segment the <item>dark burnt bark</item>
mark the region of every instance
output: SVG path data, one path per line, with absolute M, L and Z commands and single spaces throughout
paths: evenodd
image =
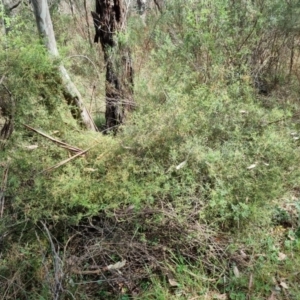
M 92 12 L 96 32 L 94 40 L 95 44 L 100 42 L 104 53 L 104 57 L 106 64 L 106 130 L 110 131 L 111 129 L 115 130 L 118 125 L 124 123 L 127 112 L 133 108 L 133 71 L 130 51 L 128 47 L 116 41 L 116 34 L 125 29 L 126 25 L 126 12 L 123 0 L 96 0 L 96 12 Z
M 0 117 L 1 121 L 4 121 L 1 128 L 0 133 L 0 150 L 4 148 L 6 142 L 10 137 L 13 132 L 14 128 L 14 123 L 15 105 L 15 101 L 13 96 L 9 89 L 3 84 L 4 79 L 4 75 L 0 80 Z

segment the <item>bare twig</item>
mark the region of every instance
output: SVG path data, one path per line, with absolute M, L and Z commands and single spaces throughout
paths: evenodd
M 63 265 L 62 261 L 59 256 L 59 255 L 56 250 L 50 233 L 45 223 L 41 221 L 41 225 L 42 224 L 47 236 L 50 243 L 53 257 L 54 273 L 55 286 L 52 289 L 53 294 L 53 298 L 54 300 L 58 300 L 62 291 L 63 291 L 62 282 L 64 275 L 62 265 Z
M 253 33 L 255 29 L 258 22 L 258 18 L 257 18 L 254 23 L 253 26 L 252 30 L 249 33 L 246 37 L 242 42 L 240 46 L 238 47 L 237 52 L 238 53 L 246 43 Z
M 98 77 L 100 78 L 101 76 L 98 70 L 99 69 L 96 65 L 88 56 L 84 55 L 72 55 L 67 57 L 66 58 L 66 59 L 75 58 L 83 58 L 87 60 L 87 61 L 91 63 L 94 68 L 96 73 L 97 73 Z
M 77 232 L 69 238 L 66 243 L 64 247 L 63 261 L 65 262 L 65 260 L 67 248 L 72 239 L 80 233 Z
M 266 126 L 277 123 L 288 120 L 289 119 L 295 118 L 296 117 L 300 115 L 300 112 L 298 112 L 296 113 L 291 116 L 287 116 L 277 120 L 266 123 L 264 126 Z
M 251 296 L 252 289 L 253 285 L 253 275 L 251 272 L 249 279 L 248 288 L 247 299 L 248 299 L 250 300 Z
M 45 276 L 49 286 L 50 288 L 51 286 L 50 274 L 47 264 L 45 263 L 46 259 L 46 256 L 44 252 L 43 254 L 42 263 L 44 267 L 46 272 Z M 42 243 L 40 240 L 38 233 L 35 230 L 35 234 L 37 238 L 41 253 L 43 252 L 42 245 L 41 247 Z

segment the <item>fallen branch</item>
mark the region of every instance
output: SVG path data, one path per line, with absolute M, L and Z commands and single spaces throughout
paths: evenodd
M 126 260 L 125 260 L 118 262 L 114 264 L 113 264 L 103 267 L 102 268 L 97 266 L 99 268 L 95 270 L 88 270 L 82 271 L 75 268 L 71 269 L 71 271 L 73 274 L 84 275 L 91 275 L 95 274 L 98 275 L 104 271 L 113 270 L 118 270 L 122 268 L 126 265 Z
M 44 170 L 41 172 L 39 173 L 43 173 L 51 171 L 69 162 L 77 157 L 82 155 L 89 151 L 91 148 L 91 147 L 85 150 L 82 150 L 82 151 L 69 158 L 64 160 L 57 164 Z
M 104 270 L 100 269 L 88 271 L 83 271 L 73 268 L 71 269 L 71 273 L 79 275 L 99 275 Z
M 293 114 L 294 115 L 284 117 L 280 119 L 277 119 L 277 120 L 266 123 L 264 126 L 266 126 L 277 123 L 288 120 L 289 119 L 295 118 L 296 117 L 300 115 L 300 112 L 297 112 Z
M 82 152 L 83 150 L 79 148 L 75 147 L 63 142 L 52 137 L 30 126 L 25 124 L 22 125 L 26 127 L 26 128 L 35 132 L 45 137 L 58 144 L 62 147 L 74 152 Z

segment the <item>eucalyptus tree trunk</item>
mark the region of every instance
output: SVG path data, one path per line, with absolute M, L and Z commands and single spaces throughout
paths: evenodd
M 88 129 L 96 131 L 96 127 L 88 111 L 84 106 L 81 95 L 71 80 L 65 67 L 61 64 L 59 67 L 59 71 L 60 75 L 64 88 L 64 96 L 68 104 L 76 108 L 72 113 L 75 118 L 79 119 L 80 123 Z M 58 57 L 59 55 L 57 47 L 52 23 L 49 11 L 47 0 L 31 0 L 33 6 L 34 12 L 36 19 L 38 30 L 40 34 L 44 40 L 45 45 L 49 52 L 53 57 Z
M 125 41 L 117 41 L 117 34 L 125 30 L 126 26 L 126 8 L 124 0 L 96 0 L 96 12 L 92 12 L 92 14 L 96 31 L 94 42 L 96 43 L 100 42 L 104 53 L 104 57 L 106 64 L 106 111 L 105 115 L 106 119 L 106 131 L 115 130 L 118 125 L 124 123 L 127 112 L 131 110 L 134 106 L 133 95 L 133 70 L 130 50 Z

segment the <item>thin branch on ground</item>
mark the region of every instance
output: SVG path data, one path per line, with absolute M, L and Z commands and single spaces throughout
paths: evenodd
M 35 132 L 45 137 L 58 144 L 62 147 L 74 152 L 82 152 L 83 150 L 74 146 L 70 145 L 52 137 L 51 136 L 44 133 L 28 125 L 24 124 L 22 125 L 26 127 L 26 128 Z
M 91 147 L 78 153 L 69 158 L 64 160 L 57 164 L 42 171 L 39 173 L 43 173 L 48 172 L 60 167 L 61 166 L 65 165 L 66 164 L 72 160 L 82 155 L 83 155 L 88 152 L 91 148 Z

